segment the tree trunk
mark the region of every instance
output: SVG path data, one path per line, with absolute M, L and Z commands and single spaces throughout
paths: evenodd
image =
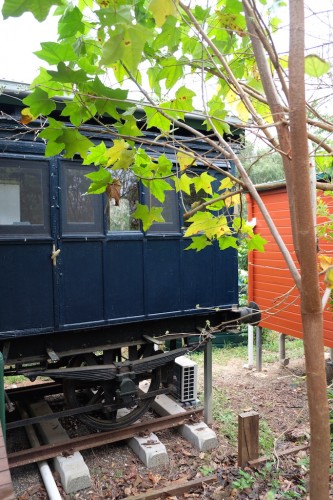
M 290 134 L 292 159 L 291 166 L 293 170 L 291 190 L 294 200 L 294 207 L 295 225 L 298 230 L 298 245 L 301 276 L 301 310 L 306 367 L 311 438 L 310 453 L 310 498 L 314 500 L 327 500 L 329 495 L 330 437 L 328 404 L 323 339 L 323 322 L 317 261 L 317 248 L 310 188 L 305 96 L 304 73 L 304 0 L 290 0 L 290 42 L 289 71 L 290 85 L 289 92 L 290 116 Z

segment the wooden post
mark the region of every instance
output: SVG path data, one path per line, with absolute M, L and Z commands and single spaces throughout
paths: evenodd
M 238 466 L 242 467 L 246 466 L 249 461 L 257 459 L 259 455 L 259 414 L 256 412 L 245 412 L 238 415 Z

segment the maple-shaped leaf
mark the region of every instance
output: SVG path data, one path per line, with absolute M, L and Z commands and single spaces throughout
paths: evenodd
M 264 247 L 266 243 L 267 245 L 267 240 L 266 240 L 262 237 L 260 235 L 256 234 L 257 235 L 253 235 L 253 237 L 249 239 L 246 239 L 247 246 L 249 251 L 254 250 L 256 250 L 260 252 L 264 252 Z
M 196 94 L 195 92 L 189 89 L 182 85 L 177 91 L 175 95 L 176 98 L 171 101 L 171 109 L 178 111 L 177 115 L 184 119 L 186 112 L 194 111 L 194 107 L 192 102 L 193 98 Z M 184 113 L 180 114 L 182 110 Z
M 84 83 L 89 79 L 85 71 L 81 70 L 73 70 L 68 66 L 62 62 L 60 62 L 57 67 L 57 71 L 48 70 L 48 74 L 50 75 L 53 80 L 64 83 Z
M 66 10 L 64 14 L 60 19 L 58 25 L 58 32 L 61 38 L 68 38 L 73 36 L 77 33 L 84 33 L 85 26 L 82 20 L 83 15 L 78 7 L 73 7 Z
M 193 152 L 190 151 L 188 152 L 182 149 L 180 149 L 176 154 L 180 169 L 181 172 L 185 170 L 189 167 L 195 165 L 196 165 L 195 158 Z
M 104 45 L 101 60 L 101 65 L 110 66 L 117 61 L 122 61 L 129 70 L 136 73 L 139 64 L 142 58 L 142 54 L 145 43 L 152 34 L 152 32 L 148 29 L 139 24 L 134 25 L 128 24 L 123 24 L 113 33 L 110 29 L 109 34 L 111 35 L 109 40 Z
M 240 194 L 233 194 L 235 195 L 230 194 L 232 195 L 228 197 L 224 200 L 226 207 L 231 207 L 240 204 L 241 198 Z
M 145 205 L 138 204 L 136 209 L 134 213 L 133 212 L 133 217 L 142 221 L 144 231 L 147 231 L 151 225 L 155 222 L 161 222 L 161 223 L 165 222 L 164 217 L 163 219 L 162 213 L 163 207 L 152 207 L 150 209 Z
M 78 130 L 67 127 L 61 123 L 49 117 L 49 126 L 40 133 L 38 136 L 47 140 L 46 153 L 45 151 L 46 156 L 54 156 L 64 150 L 64 158 L 72 158 L 77 152 L 83 158 L 85 158 L 89 150 L 94 144 L 86 137 L 81 134 Z
M 137 122 L 133 116 L 129 116 L 127 117 L 121 114 L 121 118 L 124 120 L 123 123 L 117 123 L 114 125 L 115 127 L 121 135 L 134 137 L 138 137 L 143 135 L 143 132 L 138 128 L 137 123 Z
M 190 250 L 190 249 L 198 251 L 200 251 L 206 247 L 213 244 L 212 243 L 205 235 L 202 235 L 198 236 L 192 237 L 192 242 L 189 246 L 184 249 L 186 250 Z
M 54 5 L 60 6 L 66 3 L 62 0 L 4 0 L 2 11 L 2 13 L 5 20 L 9 17 L 18 17 L 28 11 L 32 13 L 35 18 L 40 22 L 45 20 L 48 15 L 51 8 Z
M 234 185 L 234 181 L 233 183 L 229 177 L 225 177 L 220 183 L 219 188 L 218 186 L 218 191 L 221 191 L 227 189 L 231 189 Z
M 54 101 L 50 99 L 47 93 L 40 88 L 36 87 L 33 92 L 23 99 L 23 103 L 29 105 L 31 113 L 35 116 L 44 115 L 49 115 L 52 111 L 56 109 L 56 105 Z
M 159 81 L 166 79 L 165 80 L 165 85 L 167 89 L 171 89 L 176 83 L 180 81 L 183 75 L 184 71 L 184 64 L 177 59 L 173 56 L 166 58 L 162 59 L 160 63 L 162 67 L 158 77 Z M 167 106 L 170 107 L 170 105 Z
M 43 42 L 41 44 L 42 49 L 33 53 L 39 57 L 39 58 L 45 60 L 48 64 L 52 65 L 56 65 L 60 63 L 65 61 L 70 62 L 76 61 L 78 57 L 73 48 L 72 43 Z
M 164 24 L 168 16 L 178 17 L 177 4 L 174 0 L 151 0 L 149 5 L 149 9 L 152 13 L 155 20 L 157 26 L 160 27 Z
M 189 177 L 186 173 L 183 173 L 178 179 L 178 185 L 179 189 L 177 190 L 180 190 L 189 195 L 191 194 L 191 187 L 190 187 L 193 183 L 193 177 Z
M 212 223 L 213 219 L 213 215 L 209 212 L 200 212 L 200 211 L 196 213 L 190 218 L 187 221 L 191 223 L 189 227 L 185 230 L 184 236 L 189 236 L 196 235 L 201 232 L 205 233 Z
M 120 158 L 121 154 L 123 151 L 128 149 L 129 148 L 129 144 L 124 140 L 122 139 L 118 139 L 120 140 L 114 140 L 113 146 L 107 150 L 107 155 L 108 159 L 107 166 L 110 166 L 114 164 Z
M 88 189 L 87 194 L 100 194 L 106 191 L 107 187 L 112 181 L 112 177 L 109 171 L 102 167 L 98 171 L 92 172 L 84 175 L 92 181 Z
M 148 107 L 144 107 L 144 110 L 146 114 L 147 118 L 147 127 L 150 128 L 155 127 L 159 129 L 162 133 L 167 132 L 170 130 L 171 120 L 162 115 L 158 110 L 158 109 Z
M 166 177 L 171 175 L 172 173 L 173 168 L 173 164 L 171 160 L 166 157 L 164 153 L 158 157 L 157 166 L 155 169 L 155 174 L 162 177 Z
M 107 149 L 105 144 L 102 140 L 101 143 L 96 146 L 94 146 L 89 149 L 89 153 L 86 157 L 83 162 L 83 165 L 89 165 L 93 163 L 93 164 L 98 165 L 106 165 L 108 157 L 107 156 Z
M 212 176 L 207 173 L 208 172 L 203 172 L 200 176 L 193 178 L 193 183 L 195 187 L 196 192 L 198 193 L 201 189 L 207 193 L 211 195 L 212 195 L 213 192 L 211 183 L 212 184 L 216 179 Z
M 78 100 L 75 96 L 72 101 L 66 103 L 64 108 L 61 113 L 61 116 L 69 116 L 70 121 L 73 125 L 78 127 L 83 123 L 89 120 L 96 115 L 97 111 L 95 104 L 91 100 L 82 98 Z
M 238 245 L 237 241 L 238 241 L 236 237 L 223 235 L 222 237 L 218 238 L 218 241 L 220 250 L 224 250 L 224 249 L 232 247 L 238 250 Z
M 144 184 L 149 187 L 151 194 L 158 200 L 162 203 L 164 203 L 165 199 L 165 191 L 169 191 L 173 189 L 168 182 L 167 182 L 163 179 L 153 179 L 150 181 L 143 181 Z
M 224 216 L 216 216 L 211 220 L 209 225 L 207 226 L 205 230 L 205 234 L 211 239 L 219 238 L 222 236 L 227 235 L 231 233 L 231 230 L 228 224 L 228 219 Z

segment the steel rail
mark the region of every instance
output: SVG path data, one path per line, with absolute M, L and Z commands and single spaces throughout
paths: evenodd
M 60 443 L 48 445 L 42 445 L 38 448 L 22 450 L 8 455 L 9 468 L 13 468 L 37 462 L 43 460 L 47 460 L 56 456 L 67 456 L 72 454 L 77 451 L 94 448 L 119 441 L 128 439 L 140 433 L 149 433 L 164 430 L 164 429 L 175 428 L 188 422 L 193 420 L 198 421 L 198 417 L 201 417 L 204 409 L 200 408 L 191 411 L 169 416 L 156 418 L 156 419 L 132 425 L 128 428 L 114 431 L 93 434 L 88 436 L 80 436 Z

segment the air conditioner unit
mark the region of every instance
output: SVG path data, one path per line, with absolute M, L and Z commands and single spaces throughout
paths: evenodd
M 183 403 L 190 402 L 196 402 L 197 400 L 198 367 L 198 365 L 192 360 L 185 356 L 181 356 L 175 359 L 175 376 L 176 380 L 175 389 L 175 395 L 179 401 Z

